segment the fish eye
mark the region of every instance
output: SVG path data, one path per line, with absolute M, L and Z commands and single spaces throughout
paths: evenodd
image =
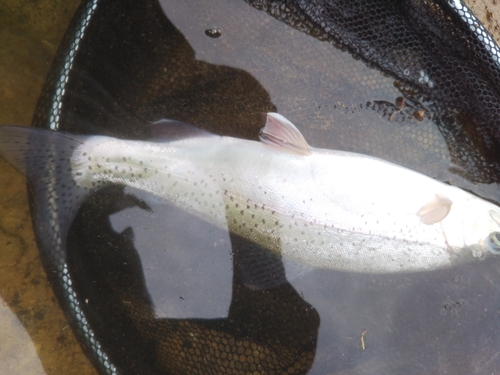
M 493 232 L 489 235 L 488 240 L 488 247 L 491 253 L 496 255 L 500 255 L 500 232 Z

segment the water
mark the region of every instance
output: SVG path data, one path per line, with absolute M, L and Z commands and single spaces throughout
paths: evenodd
M 0 375 L 29 374 L 96 374 L 77 343 L 47 281 L 39 259 L 32 228 L 27 198 L 25 179 L 0 160 L 0 329 L 3 333 L 0 338 Z M 79 2 L 75 1 L 2 1 L 0 5 L 0 124 L 29 124 L 46 75 L 63 34 Z
M 374 99 L 386 103 L 394 103 L 399 95 L 392 82 L 344 54 L 248 7 L 244 2 L 218 2 L 217 6 L 186 8 L 185 2 L 173 1 L 164 6 L 166 13 L 191 46 L 198 61 L 244 70 L 262 85 L 276 109 L 303 129 L 307 140 L 316 147 L 347 149 L 379 156 L 466 187 L 469 183 L 448 172 L 450 158 L 442 136 L 431 121 L 414 119 L 408 112 L 405 123 L 397 112 L 391 121 L 365 103 Z M 481 369 L 483 357 L 493 361 L 495 357 L 487 348 L 498 346 L 488 326 L 499 314 L 495 304 L 497 267 L 489 265 L 480 269 L 472 267 L 432 275 L 400 276 L 385 278 L 314 271 L 291 281 L 299 296 L 316 308 L 321 320 L 316 356 L 311 374 L 368 373 L 386 360 L 391 363 L 382 371 L 404 372 L 407 365 L 417 374 L 419 369 L 446 369 L 451 358 L 466 373 Z M 95 374 L 81 352 L 54 298 L 39 261 L 31 227 L 24 179 L 0 161 L 0 267 L 1 327 L 8 326 L 14 330 L 0 340 L 1 375 L 14 373 L 37 374 Z M 147 284 L 159 318 L 226 318 L 229 312 L 232 286 L 228 235 L 197 223 L 198 242 L 185 242 L 185 228 L 194 228 L 193 220 L 178 213 L 162 213 L 162 206 L 154 206 L 154 215 L 135 208 L 112 215 L 112 227 L 117 233 L 132 225 Z M 75 4 L 66 2 L 21 3 L 12 1 L 0 4 L 3 29 L 0 38 L 1 53 L 0 123 L 29 123 L 44 78 L 63 32 L 75 8 Z M 169 108 L 165 114 L 204 126 L 225 130 L 221 113 L 231 112 L 222 99 L 218 109 Z M 183 257 L 164 275 L 172 259 L 165 251 L 163 238 L 169 238 L 169 247 L 202 252 Z M 176 225 L 168 227 L 161 236 L 152 236 L 161 229 L 156 215 L 176 216 Z M 240 136 L 257 137 L 257 129 L 235 127 L 230 130 Z M 473 186 L 490 199 L 498 200 L 496 187 Z M 221 37 L 208 39 L 204 30 L 220 27 Z M 181 53 L 173 65 L 183 65 L 190 57 Z M 457 348 L 452 357 L 447 357 L 446 347 Z M 365 330 L 365 351 L 361 347 L 361 336 Z M 353 115 L 363 122 L 352 127 Z M 163 79 L 176 78 L 169 69 Z M 152 82 L 150 92 L 153 98 L 157 86 Z M 347 73 L 354 68 L 356 76 L 347 78 Z M 208 250 L 214 250 L 207 259 L 202 256 Z M 254 93 L 247 86 L 241 93 Z M 428 348 L 415 353 L 415 347 Z

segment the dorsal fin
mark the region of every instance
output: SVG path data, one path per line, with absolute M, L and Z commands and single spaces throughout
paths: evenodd
M 452 201 L 448 198 L 444 196 L 436 194 L 434 198 L 422 207 L 417 213 L 420 218 L 420 220 L 423 224 L 430 225 L 437 223 L 441 221 L 447 216 L 451 209 Z
M 153 123 L 152 129 L 153 137 L 152 141 L 161 142 L 166 142 L 174 140 L 193 137 L 207 137 L 218 136 L 209 132 L 196 127 L 190 124 L 175 120 L 167 119 L 162 119 Z
M 283 116 L 277 113 L 266 113 L 266 122 L 265 126 L 261 131 L 259 135 L 260 140 L 264 143 L 276 146 L 300 154 L 305 155 L 310 153 L 309 146 L 300 131 L 288 120 Z

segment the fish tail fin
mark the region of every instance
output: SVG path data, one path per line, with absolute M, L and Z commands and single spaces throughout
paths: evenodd
M 72 135 L 67 133 L 51 131 L 37 128 L 21 126 L 0 126 L 0 156 L 4 159 L 17 170 L 31 180 L 39 178 L 37 171 L 45 175 L 44 168 L 48 163 L 57 164 L 57 158 L 70 158 L 75 148 L 82 144 L 87 136 Z M 30 171 L 30 175 L 27 175 L 27 165 L 31 166 Z
M 88 191 L 78 186 L 74 181 L 71 170 L 71 157 L 75 149 L 85 141 L 88 137 L 30 127 L 16 126 L 0 126 L 0 156 L 27 178 L 31 194 L 31 205 L 34 228 L 41 252 L 52 258 L 49 262 L 59 263 L 65 260 L 66 248 L 65 240 L 70 226 Z

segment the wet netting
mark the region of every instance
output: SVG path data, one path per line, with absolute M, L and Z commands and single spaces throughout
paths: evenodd
M 151 138 L 151 123 L 165 117 L 180 120 L 218 134 L 257 140 L 263 112 L 281 112 L 299 127 L 312 146 L 360 152 L 382 157 L 467 189 L 490 200 L 499 201 L 500 163 L 500 48 L 462 1 L 219 1 L 201 0 L 194 5 L 181 1 L 127 0 L 89 0 L 82 3 L 66 34 L 45 85 L 33 119 L 34 126 L 85 134 L 101 134 L 130 139 Z M 499 367 L 498 270 L 494 262 L 429 274 L 375 276 L 323 271 L 305 273 L 303 285 L 289 283 L 281 259 L 269 257 L 265 269 L 270 280 L 278 280 L 278 286 L 262 290 L 242 281 L 244 274 L 255 274 L 246 268 L 259 263 L 266 250 L 233 235 L 226 241 L 206 241 L 206 252 L 230 242 L 230 286 L 211 285 L 209 306 L 217 306 L 216 291 L 229 289 L 227 312 L 215 318 L 169 316 L 161 313 L 150 285 L 167 294 L 176 282 L 168 273 L 151 275 L 144 259 L 158 265 L 166 254 L 189 252 L 191 248 L 164 237 L 141 253 L 135 222 L 119 230 L 111 225 L 111 216 L 131 208 L 154 213 L 158 210 L 126 192 L 122 186 L 110 186 L 91 193 L 71 224 L 59 216 L 58 192 L 51 188 L 52 166 L 47 165 L 47 189 L 30 188 L 33 222 L 42 261 L 60 303 L 85 352 L 101 374 L 394 374 L 495 373 Z M 192 217 L 178 229 L 194 228 Z M 199 284 L 183 281 L 187 288 L 209 283 L 203 279 Z M 183 294 L 174 298 L 183 303 Z
M 397 87 L 409 102 L 418 103 L 430 113 L 446 140 L 454 163 L 462 168 L 462 173 L 476 182 L 498 182 L 500 147 L 500 48 L 470 10 L 460 1 L 257 1 L 247 0 L 249 4 L 303 32 L 350 52 L 354 58 L 362 60 L 370 66 L 396 79 Z

